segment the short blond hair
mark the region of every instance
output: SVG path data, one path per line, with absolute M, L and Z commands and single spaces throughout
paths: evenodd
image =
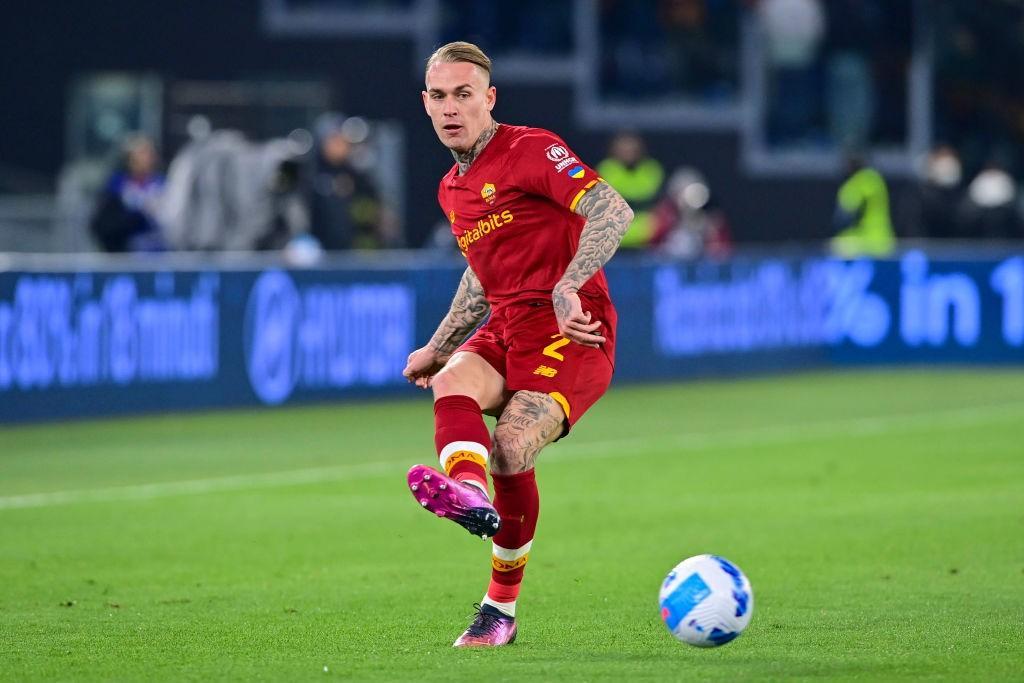
M 477 45 L 462 41 L 455 41 L 442 46 L 436 50 L 428 59 L 426 63 L 425 75 L 435 63 L 450 63 L 469 62 L 479 67 L 486 73 L 489 84 L 491 73 L 491 60 Z

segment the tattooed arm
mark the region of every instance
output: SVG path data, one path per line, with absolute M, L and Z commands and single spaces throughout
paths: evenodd
M 576 253 L 559 282 L 553 288 L 552 299 L 560 331 L 565 337 L 583 345 L 596 347 L 606 339 L 598 333 L 602 321 L 591 321 L 591 313 L 583 311 L 577 292 L 614 254 L 633 218 L 633 212 L 619 193 L 603 181 L 584 194 L 575 211 L 587 219 L 581 235 Z
M 471 268 L 467 267 L 461 279 L 459 287 L 454 297 L 448 313 L 435 332 L 428 344 L 437 354 L 446 358 L 451 354 L 483 319 L 489 311 L 490 305 L 485 297 L 483 288 L 479 280 Z
M 485 297 L 483 288 L 479 280 L 471 268 L 467 267 L 463 275 L 449 310 L 428 343 L 410 354 L 403 374 L 408 380 L 423 388 L 429 387 L 431 378 L 442 368 L 454 351 L 482 320 L 490 310 L 490 305 Z

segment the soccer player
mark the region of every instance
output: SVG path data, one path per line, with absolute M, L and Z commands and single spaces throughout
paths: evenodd
M 491 114 L 497 91 L 490 83 L 491 60 L 475 45 L 456 41 L 440 48 L 427 61 L 422 100 L 437 135 L 457 161 L 440 183 L 438 200 L 468 265 L 449 310 L 428 343 L 410 354 L 404 376 L 434 394 L 435 440 L 441 470 L 417 464 L 408 473 L 408 485 L 423 508 L 493 542 L 491 580 L 472 624 L 454 643 L 455 647 L 507 645 L 516 637 L 516 604 L 538 517 L 539 499 L 533 463 L 543 447 L 563 436 L 608 388 L 613 373 L 616 317 L 602 268 L 615 252 L 634 215 L 624 199 L 577 157 L 559 137 L 543 129 L 496 123 Z M 492 439 L 482 414 L 498 417 Z M 488 469 L 494 485 L 493 503 L 488 491 Z

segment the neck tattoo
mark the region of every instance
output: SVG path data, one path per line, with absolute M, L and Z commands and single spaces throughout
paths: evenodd
M 459 175 L 464 175 L 468 170 L 473 161 L 477 158 L 498 130 L 499 124 L 492 120 L 491 125 L 482 132 L 477 140 L 469 150 L 462 152 L 452 151 L 459 168 Z

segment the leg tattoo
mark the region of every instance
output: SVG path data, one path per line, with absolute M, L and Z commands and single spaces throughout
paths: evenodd
M 547 394 L 533 391 L 519 391 L 512 398 L 501 415 L 495 429 L 491 460 L 491 472 L 498 474 L 514 474 L 532 469 L 536 458 L 543 447 L 550 443 L 562 433 L 564 413 L 557 401 Z

